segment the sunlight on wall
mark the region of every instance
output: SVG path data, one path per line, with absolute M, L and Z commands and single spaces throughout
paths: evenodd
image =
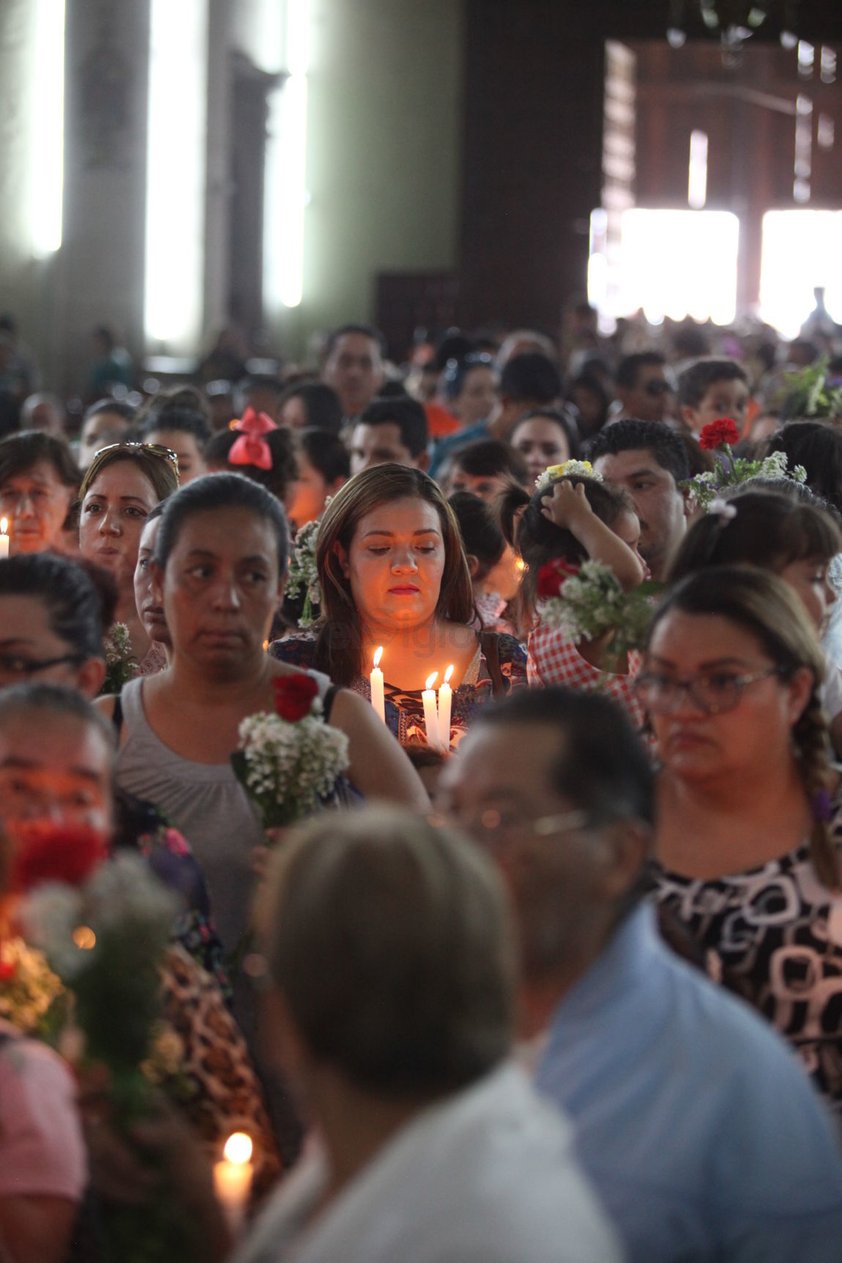
M 606 214 L 602 209 L 593 213 L 591 228 L 591 256 L 589 270 L 589 300 L 603 315 L 613 317 L 628 316 L 642 308 L 649 323 L 660 324 L 666 316 L 678 320 L 688 316 L 698 321 L 712 320 L 721 326 L 731 323 L 736 315 L 739 220 L 733 213 L 720 211 L 694 211 L 635 208 L 622 212 L 620 242 L 610 254 L 605 247 Z
M 62 242 L 62 205 L 63 195 L 65 12 L 65 0 L 38 0 L 32 66 L 29 78 L 31 89 L 30 141 L 32 160 L 29 164 L 29 202 L 28 219 L 33 255 L 42 259 L 58 250 Z
M 814 287 L 825 287 L 825 304 L 832 319 L 842 324 L 842 212 L 821 210 L 799 210 L 768 211 L 763 218 L 759 315 L 787 338 L 797 337 L 803 323 L 815 307 Z
M 204 220 L 207 95 L 207 0 L 151 0 L 147 168 L 145 293 L 144 324 L 147 338 L 163 344 L 169 353 L 191 353 L 201 336 L 203 311 Z
M 268 129 L 266 187 L 266 210 L 264 244 L 264 279 L 267 301 L 277 310 L 279 305 L 292 309 L 300 305 L 303 295 L 304 220 L 307 201 L 306 166 L 310 18 L 310 0 L 287 0 L 285 32 L 285 67 L 288 77 L 271 101 Z

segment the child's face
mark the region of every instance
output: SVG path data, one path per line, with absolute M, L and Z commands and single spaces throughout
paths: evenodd
M 713 381 L 697 406 L 682 405 L 681 411 L 683 420 L 697 436 L 703 427 L 712 421 L 725 417 L 733 419 L 741 431 L 749 398 L 748 385 L 741 379 Z
M 828 578 L 829 559 L 824 558 L 806 558 L 790 562 L 779 572 L 780 577 L 794 590 L 803 603 L 816 629 L 821 632 L 825 625 L 830 608 L 836 599 L 836 592 Z

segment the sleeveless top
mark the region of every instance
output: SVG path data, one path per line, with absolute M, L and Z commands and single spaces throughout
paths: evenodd
M 126 738 L 116 760 L 117 783 L 137 797 L 154 803 L 186 837 L 205 874 L 215 923 L 226 952 L 236 951 L 248 928 L 256 878 L 252 865 L 252 849 L 265 843 L 263 832 L 252 804 L 229 764 L 201 764 L 181 757 L 159 739 L 148 723 L 143 704 L 143 678 L 130 681 L 123 688 L 121 700 Z M 327 675 L 313 671 L 323 705 L 332 686 Z

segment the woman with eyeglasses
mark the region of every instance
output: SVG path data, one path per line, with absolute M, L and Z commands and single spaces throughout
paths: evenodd
M 842 833 L 837 776 L 830 765 L 827 726 L 819 694 L 824 666 L 822 651 L 801 602 L 779 577 L 752 567 L 722 566 L 693 573 L 673 589 L 655 614 L 636 687 L 654 730 L 660 764 L 655 894 L 658 902 L 684 925 L 701 949 L 720 961 L 722 979 L 766 1016 L 793 1043 L 822 1093 L 842 1111 L 842 952 L 839 844 Z
M 76 496 L 80 475 L 76 462 L 66 442 L 42 431 L 22 431 L 0 440 L 0 517 L 6 517 L 10 542 L 9 551 L 12 556 L 22 553 L 35 553 L 48 550 L 67 552 L 73 550 L 64 534 L 65 523 Z
M 143 675 L 149 669 L 160 669 L 164 662 L 157 656 L 153 662 L 144 663 L 152 643 L 136 606 L 134 580 L 142 531 L 150 511 L 175 491 L 179 485 L 177 455 L 169 449 L 150 444 L 123 442 L 101 449 L 91 460 L 80 487 L 79 544 L 81 556 L 110 572 L 116 582 L 118 590 L 116 621 L 127 626 L 133 655 Z

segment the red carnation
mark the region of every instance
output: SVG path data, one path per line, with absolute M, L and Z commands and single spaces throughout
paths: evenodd
M 715 450 L 724 445 L 732 446 L 739 441 L 739 431 L 735 422 L 730 418 L 719 418 L 703 427 L 700 433 L 699 443 L 702 450 Z
M 17 972 L 17 963 L 4 961 L 0 960 L 0 984 L 11 981 L 15 976 Z
M 276 678 L 273 682 L 276 712 L 282 718 L 291 722 L 298 721 L 310 713 L 313 702 L 319 691 L 318 684 L 312 676 L 302 672 Z
M 98 831 L 83 825 L 59 824 L 48 821 L 25 821 L 6 825 L 15 849 L 11 867 L 10 890 L 15 893 L 25 893 L 47 882 L 59 882 L 77 886 L 82 884 L 90 874 L 108 855 L 106 838 Z
M 580 567 L 560 558 L 556 558 L 544 564 L 539 570 L 537 578 L 537 595 L 539 599 L 545 599 L 557 597 L 567 579 L 578 575 Z

